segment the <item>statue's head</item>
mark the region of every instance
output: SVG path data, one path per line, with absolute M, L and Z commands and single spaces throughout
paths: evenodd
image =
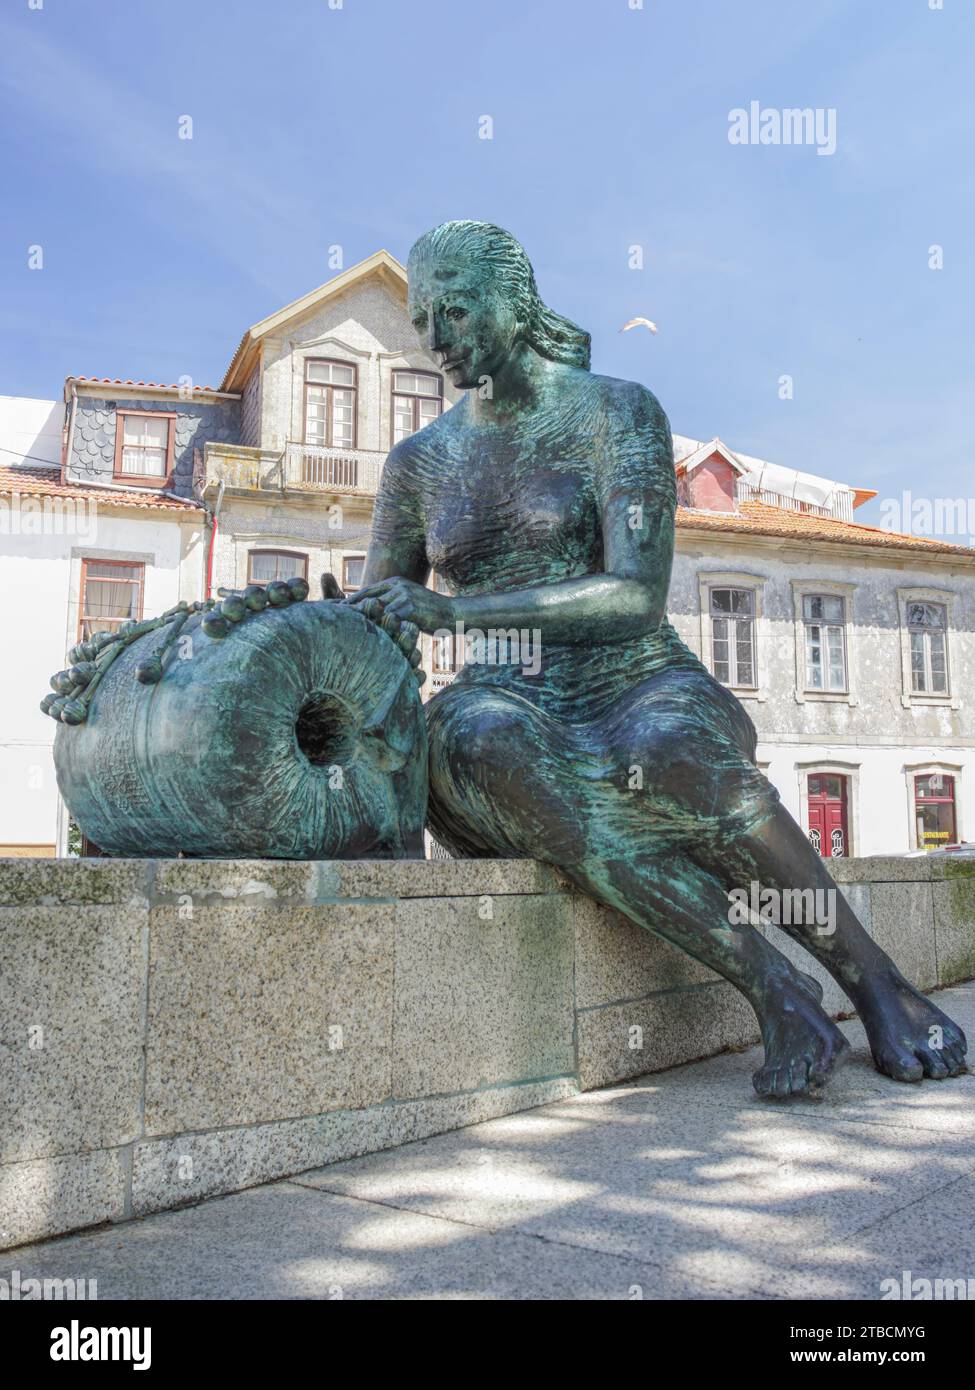
M 590 367 L 590 336 L 574 323 L 549 309 L 540 298 L 531 264 L 521 244 L 507 231 L 489 222 L 449 221 L 420 236 L 410 252 L 408 263 L 410 317 L 423 343 L 440 357 L 443 368 L 457 388 L 475 388 L 484 377 L 493 377 L 518 344 L 524 342 L 548 360 L 586 368 Z

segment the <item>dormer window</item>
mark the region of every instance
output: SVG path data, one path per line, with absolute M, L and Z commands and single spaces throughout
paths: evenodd
M 121 482 L 149 485 L 164 486 L 172 472 L 174 453 L 176 415 L 172 412 L 140 412 L 119 410 L 117 414 L 114 477 Z

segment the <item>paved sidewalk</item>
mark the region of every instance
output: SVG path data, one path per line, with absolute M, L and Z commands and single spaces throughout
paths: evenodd
M 224 1299 L 377 1298 L 557 1299 L 562 1298 L 879 1298 L 882 1280 L 901 1276 L 975 1280 L 975 1076 L 905 1087 L 874 1072 L 859 1024 L 847 1023 L 855 1053 L 821 1100 L 766 1102 L 753 1095 L 750 1079 L 761 1050 L 725 1055 L 612 1088 L 136 1222 L 0 1254 L 0 1263 L 26 1277 L 97 1277 L 100 1298 Z M 975 982 L 938 993 L 937 1000 L 975 1039 Z

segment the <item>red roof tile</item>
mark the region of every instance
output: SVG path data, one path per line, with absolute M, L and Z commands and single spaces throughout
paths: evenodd
M 846 545 L 864 545 L 882 548 L 913 549 L 927 552 L 956 554 L 975 561 L 975 548 L 951 543 L 938 539 L 908 535 L 810 513 L 788 510 L 757 501 L 741 502 L 736 512 L 716 512 L 678 508 L 677 525 L 682 529 L 699 529 L 781 537 L 790 539 L 826 541 Z
M 167 384 L 141 380 L 135 381 L 131 380 L 113 379 L 105 377 L 90 377 L 78 375 L 68 377 L 67 381 L 74 381 L 97 385 L 119 385 L 131 387 L 143 387 L 167 390 L 175 390 L 186 389 L 178 383 Z M 194 385 L 189 389 L 193 392 L 213 393 L 220 389 L 207 385 Z
M 0 467 L 0 494 L 18 494 L 32 496 L 52 496 L 82 499 L 100 504 L 127 507 L 202 512 L 202 508 L 195 502 L 169 494 L 160 494 L 147 490 L 143 496 L 134 489 L 111 488 L 69 483 L 62 484 L 60 469 L 35 466 Z

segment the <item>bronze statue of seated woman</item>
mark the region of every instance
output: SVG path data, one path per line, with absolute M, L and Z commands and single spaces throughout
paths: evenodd
M 429 703 L 431 828 L 459 856 L 531 856 L 558 867 L 586 893 L 688 952 L 732 982 L 753 1005 L 761 1026 L 766 1060 L 753 1079 L 759 1093 L 783 1097 L 821 1086 L 849 1046 L 821 1006 L 822 992 L 752 925 L 729 912 L 729 892 L 757 881 L 763 888 L 835 890 L 822 861 L 754 762 L 756 731 L 742 705 L 683 644 L 666 616 L 674 544 L 675 472 L 669 423 L 653 394 L 638 384 L 591 374 L 588 334 L 542 304 L 525 250 L 511 235 L 490 223 L 449 222 L 420 237 L 409 256 L 409 303 L 414 328 L 464 396 L 454 408 L 392 449 L 382 476 L 363 588 L 349 602 L 415 622 L 427 634 L 444 628 L 525 629 L 541 634 L 541 663 L 470 663 Z M 813 922 L 785 928 L 829 971 L 856 1005 L 880 1072 L 905 1082 L 963 1072 L 966 1042 L 960 1029 L 902 976 L 838 892 L 835 930 L 827 935 Z M 432 569 L 447 580 L 449 596 L 424 587 Z

